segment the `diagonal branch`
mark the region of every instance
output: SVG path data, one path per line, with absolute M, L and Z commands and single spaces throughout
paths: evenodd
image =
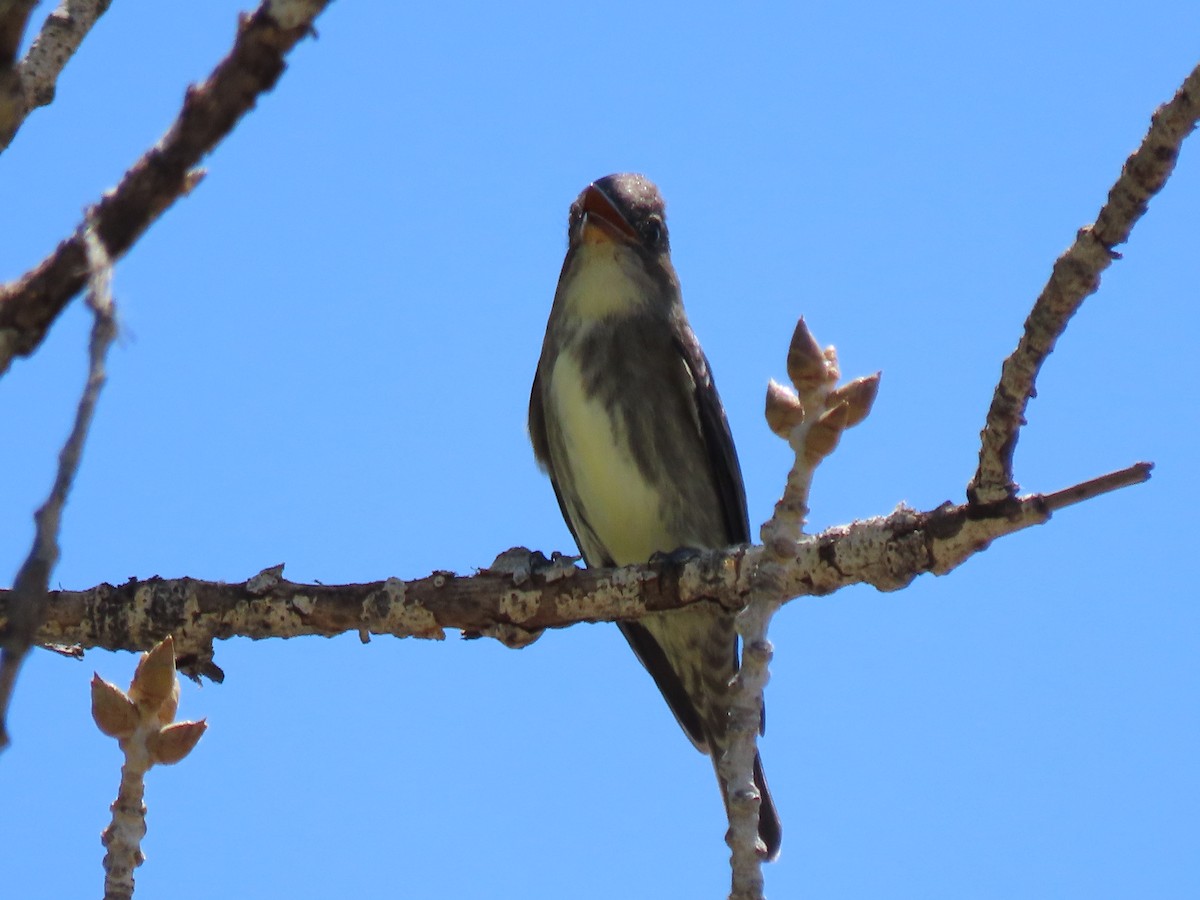
M 235 45 L 204 82 L 187 90 L 181 112 L 164 137 L 138 160 L 117 185 L 86 213 L 86 220 L 95 221 L 97 233 L 114 260 L 123 256 L 145 231 L 179 196 L 188 192 L 200 179 L 194 167 L 232 130 L 243 115 L 253 107 L 259 95 L 271 89 L 284 70 L 286 54 L 311 30 L 313 20 L 330 0 L 266 0 L 254 14 L 240 18 Z M 6 371 L 14 356 L 31 354 L 41 342 L 55 318 L 84 285 L 87 270 L 82 226 L 34 269 L 16 281 L 0 287 L 0 374 Z
M 0 625 L 0 751 L 8 744 L 6 716 L 19 669 L 45 614 L 49 579 L 59 557 L 58 537 L 62 513 L 76 474 L 101 390 L 106 380 L 105 359 L 117 331 L 110 290 L 111 260 L 93 232 L 89 228 L 84 234 L 90 281 L 88 304 L 95 315 L 90 339 L 88 378 L 77 408 L 73 427 L 60 453 L 56 477 L 48 498 L 35 515 L 35 537 L 30 553 L 17 574 L 8 604 L 7 621 Z
M 22 101 L 19 118 L 0 126 L 0 151 L 6 148 L 32 110 L 51 104 L 55 96 L 57 79 L 99 18 L 110 7 L 112 0 L 62 0 L 59 6 L 48 15 L 20 66 Z
M 36 0 L 0 0 L 0 151 L 6 147 L 25 116 L 25 107 L 21 69 L 17 61 L 17 54 Z
M 62 0 L 61 4 L 49 14 L 23 61 L 18 66 L 13 58 L 6 69 L 0 60 L 0 95 L 7 96 L 7 103 L 0 102 L 0 152 L 7 148 L 29 114 L 36 108 L 47 105 L 53 101 L 59 75 L 100 16 L 110 7 L 112 0 Z M 32 8 L 35 2 L 24 4 Z M 0 48 L 1 61 L 4 48 Z M 0 0 L 1 8 L 6 0 Z
M 1175 166 L 1181 145 L 1200 120 L 1200 65 L 1189 74 L 1173 98 L 1154 113 L 1149 131 L 1137 151 L 1128 158 L 1095 223 L 1080 230 L 1073 245 L 1055 262 L 1052 273 L 1025 324 L 1024 333 L 1014 353 L 1005 360 L 981 436 L 982 442 L 978 468 L 968 488 L 968 497 L 986 504 L 1016 495 L 1017 486 L 1013 479 L 1013 456 L 1026 409 L 1039 370 L 1085 298 L 1099 289 L 1100 275 L 1119 255 L 1113 249 L 1127 240 L 1134 225 L 1146 211 L 1149 200 L 1162 188 Z

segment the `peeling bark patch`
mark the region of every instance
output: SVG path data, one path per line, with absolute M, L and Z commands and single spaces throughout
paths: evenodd
M 499 608 L 502 615 L 512 623 L 520 624 L 534 618 L 540 610 L 541 595 L 540 591 L 524 591 L 512 590 L 500 596 Z
M 304 595 L 297 595 L 291 599 L 291 605 L 300 616 L 307 617 L 313 613 L 316 603 L 314 598 Z
M 894 540 L 888 541 L 885 550 L 885 564 L 888 580 L 876 582 L 875 586 L 880 590 L 889 592 L 903 588 L 913 581 L 918 573 L 928 570 L 930 558 L 923 536 L 915 531 L 897 536 Z
M 401 637 L 415 636 L 430 639 L 444 640 L 445 634 L 434 614 L 418 601 L 407 599 L 407 585 L 397 578 L 388 578 L 382 589 L 371 592 L 364 600 L 362 606 L 362 618 L 369 631 Z
M 595 593 L 589 594 L 583 591 L 560 594 L 555 600 L 557 612 L 561 615 L 572 609 L 587 619 L 593 621 L 637 616 L 645 612 L 645 605 L 641 598 L 641 580 L 636 574 L 616 569 L 612 576 L 597 581 Z

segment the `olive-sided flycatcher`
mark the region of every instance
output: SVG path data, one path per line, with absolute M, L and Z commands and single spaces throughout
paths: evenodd
M 744 485 L 728 423 L 706 359 L 684 313 L 679 283 L 670 258 L 664 203 L 655 185 L 641 175 L 616 173 L 590 184 L 570 207 L 567 252 L 557 287 L 531 394 L 528 429 L 537 461 L 549 473 L 564 517 L 589 567 L 612 567 L 646 562 L 655 554 L 686 548 L 718 548 L 750 541 Z M 618 625 L 691 741 L 718 764 L 727 742 L 729 684 L 738 669 L 738 643 L 732 615 L 714 605 L 706 604 L 652 615 Z M 779 853 L 780 825 L 757 756 L 753 775 L 761 796 L 759 831 L 768 859 Z

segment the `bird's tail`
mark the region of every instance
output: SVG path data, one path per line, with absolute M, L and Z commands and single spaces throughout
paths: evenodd
M 780 849 L 782 832 L 781 823 L 765 778 L 760 756 L 756 753 L 754 762 L 753 775 L 754 781 L 760 795 L 759 818 L 758 826 L 759 836 L 765 846 L 767 861 L 774 861 L 778 856 Z
M 760 755 L 756 752 L 753 768 L 753 780 L 760 796 L 758 819 L 758 832 L 765 861 L 774 861 L 778 856 L 780 851 L 782 831 L 781 823 L 765 778 Z M 720 753 L 713 753 L 713 764 L 717 771 L 718 780 L 728 815 L 727 787 L 718 767 Z

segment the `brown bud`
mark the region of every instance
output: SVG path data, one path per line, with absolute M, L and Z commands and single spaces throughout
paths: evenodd
M 177 707 L 178 689 L 176 674 L 173 641 L 170 635 L 141 657 L 134 675 L 129 692 L 130 697 L 145 711 L 159 713 L 166 706 L 170 706 L 174 696 L 174 703 Z M 170 718 L 175 714 L 173 706 L 170 710 Z
M 207 728 L 206 720 L 180 722 L 168 725 L 148 738 L 147 744 L 152 763 L 170 765 L 177 763 L 187 756 L 195 746 Z
M 770 429 L 781 438 L 788 439 L 792 430 L 804 420 L 804 410 L 795 392 L 771 379 L 768 385 L 766 397 L 765 416 Z
M 121 689 L 94 674 L 91 684 L 92 714 L 99 729 L 106 735 L 120 739 L 128 738 L 133 732 L 138 724 L 138 714 L 136 706 Z
M 837 388 L 829 395 L 828 404 L 831 408 L 840 403 L 845 403 L 849 412 L 845 427 L 850 428 L 864 420 L 869 413 L 877 395 L 881 373 L 877 372 L 873 375 L 857 378 Z
M 837 447 L 849 416 L 847 404 L 841 403 L 822 414 L 808 432 L 804 447 L 805 460 L 811 465 L 815 465 L 830 454 Z
M 180 684 L 177 678 L 173 682 L 171 692 L 160 705 L 157 710 L 157 719 L 161 724 L 166 725 L 174 721 L 178 708 L 180 696 Z
M 792 383 L 801 394 L 807 393 L 824 383 L 826 376 L 826 359 L 820 347 L 808 329 L 802 316 L 798 321 L 789 348 L 787 358 L 787 372 Z

